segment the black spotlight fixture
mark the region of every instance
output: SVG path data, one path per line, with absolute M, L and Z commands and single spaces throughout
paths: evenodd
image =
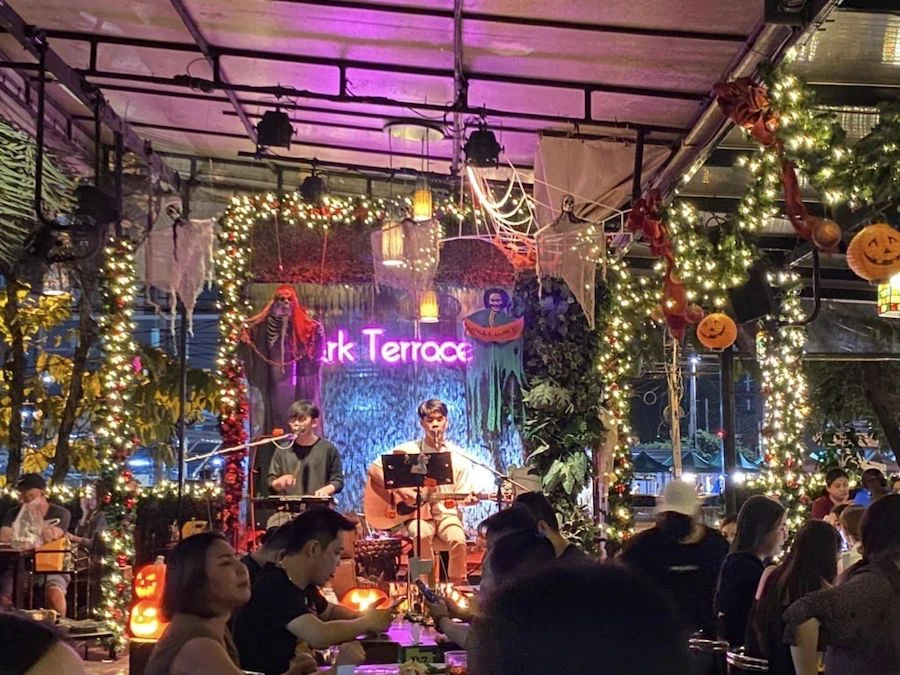
M 476 130 L 471 133 L 463 148 L 469 165 L 480 168 L 497 167 L 500 153 L 503 149 L 498 142 L 494 133 L 482 122 Z
M 326 192 L 326 185 L 324 180 L 318 175 L 314 171 L 311 175 L 305 178 L 302 182 L 299 188 L 299 192 L 304 200 L 314 205 L 321 205 L 324 199 Z
M 266 111 L 263 115 L 256 128 L 257 132 L 257 148 L 278 147 L 289 149 L 293 132 L 289 116 L 284 112 L 277 109 Z

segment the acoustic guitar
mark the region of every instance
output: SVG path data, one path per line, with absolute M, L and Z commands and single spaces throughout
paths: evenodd
M 406 523 L 416 518 L 416 509 L 414 505 L 404 502 L 398 494 L 393 504 L 383 499 L 372 487 L 372 481 L 371 477 L 366 480 L 364 491 L 364 512 L 366 521 L 371 528 L 382 530 L 388 530 Z M 431 492 L 426 487 L 422 495 L 422 517 L 427 520 L 430 516 L 430 506 L 434 504 L 441 504 L 448 509 L 453 509 L 471 494 L 475 495 L 480 501 L 495 499 L 495 493 L 450 493 Z M 410 490 L 405 488 L 405 493 L 409 494 Z

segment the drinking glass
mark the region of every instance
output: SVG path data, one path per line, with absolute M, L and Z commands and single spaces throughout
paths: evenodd
M 447 651 L 444 655 L 444 661 L 448 668 L 448 675 L 467 675 L 467 653 L 464 651 Z

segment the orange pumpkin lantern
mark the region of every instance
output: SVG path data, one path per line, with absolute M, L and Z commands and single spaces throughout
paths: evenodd
M 140 601 L 131 608 L 128 625 L 130 634 L 135 638 L 142 640 L 157 640 L 162 634 L 167 624 L 162 618 L 160 609 L 156 603 L 151 601 Z
M 708 349 L 723 350 L 731 346 L 737 338 L 737 326 L 731 317 L 722 313 L 713 313 L 706 316 L 697 326 L 696 333 L 699 341 Z
M 165 580 L 166 567 L 163 561 L 162 556 L 159 556 L 154 564 L 147 565 L 140 569 L 134 579 L 134 594 L 140 600 L 146 600 L 156 602 L 161 601 Z
M 350 589 L 346 592 L 341 600 L 340 604 L 345 607 L 358 611 L 364 611 L 370 608 L 376 607 L 389 599 L 387 594 L 382 590 L 376 587 L 359 587 Z
M 867 226 L 853 237 L 847 249 L 847 262 L 850 269 L 861 278 L 871 282 L 879 282 L 887 280 L 895 274 L 900 273 L 900 232 L 884 222 Z

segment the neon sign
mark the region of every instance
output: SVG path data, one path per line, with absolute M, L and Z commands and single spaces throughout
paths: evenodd
M 472 346 L 468 343 L 449 340 L 444 341 L 426 340 L 384 340 L 385 329 L 379 328 L 366 328 L 361 331 L 365 341 L 360 345 L 348 339 L 347 331 L 341 329 L 337 331 L 337 339 L 326 341 L 326 348 L 322 360 L 323 364 L 338 364 L 355 363 L 363 356 L 373 363 L 383 362 L 391 365 L 400 364 L 419 363 L 443 365 L 465 364 L 472 359 Z

